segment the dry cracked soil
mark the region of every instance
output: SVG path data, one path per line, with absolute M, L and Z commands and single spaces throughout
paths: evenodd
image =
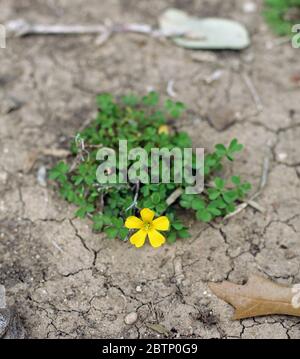
M 244 9 L 245 1 L 216 1 L 176 0 L 172 1 L 94 0 L 0 0 L 0 24 L 17 17 L 40 23 L 97 23 L 109 18 L 115 22 L 137 22 L 155 25 L 159 14 L 170 5 L 200 16 L 222 16 L 241 21 L 250 30 L 252 45 L 242 52 L 200 52 L 184 50 L 165 40 L 134 34 L 117 34 L 101 46 L 96 45 L 96 36 L 42 36 L 8 39 L 6 48 L 0 50 L 0 283 L 5 285 L 9 304 L 16 304 L 29 338 L 156 338 L 165 335 L 151 330 L 151 324 L 160 323 L 168 332 L 170 337 L 191 338 L 300 338 L 300 320 L 294 317 L 273 316 L 237 321 L 231 321 L 233 309 L 210 292 L 207 286 L 208 281 L 230 280 L 236 283 L 244 283 L 252 272 L 289 285 L 300 282 L 300 146 L 300 86 L 299 49 L 293 49 L 289 41 L 279 41 L 271 32 L 261 18 L 261 1 L 256 1 L 257 10 L 248 14 Z M 234 164 L 226 169 L 229 174 L 236 170 L 253 183 L 254 190 L 259 184 L 266 148 L 271 150 L 268 184 L 257 202 L 267 211 L 261 213 L 249 207 L 226 222 L 205 225 L 185 216 L 192 232 L 192 238 L 154 250 L 149 245 L 138 251 L 127 243 L 108 240 L 101 235 L 92 233 L 89 221 L 74 219 L 74 208 L 60 199 L 51 186 L 41 187 L 37 181 L 37 169 L 44 164 L 49 169 L 54 160 L 42 155 L 28 171 L 28 161 L 35 148 L 65 147 L 78 128 L 95 113 L 95 94 L 108 90 L 117 95 L 130 91 L 144 93 L 152 87 L 166 97 L 167 83 L 173 81 L 177 97 L 188 105 L 190 112 L 176 125 L 191 135 L 195 146 L 208 148 L 236 137 L 245 145 L 245 150 Z M 132 325 L 124 324 L 125 315 L 133 311 L 138 313 L 138 320 Z M 180 269 L 179 275 L 174 273 L 174 266 Z

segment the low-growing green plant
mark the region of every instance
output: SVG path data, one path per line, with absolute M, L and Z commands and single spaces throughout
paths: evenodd
M 281 36 L 286 35 L 293 36 L 292 29 L 293 25 L 300 23 L 300 0 L 265 0 L 265 9 L 263 12 L 264 17 L 267 23 L 268 23 L 275 33 Z
M 49 178 L 56 181 L 59 186 L 59 192 L 64 199 L 77 206 L 76 216 L 83 218 L 88 216 L 92 221 L 94 231 L 104 231 L 109 238 L 127 239 L 129 230 L 124 227 L 124 222 L 127 217 L 135 215 L 137 211 L 143 208 L 148 208 L 152 210 L 158 215 L 164 215 L 168 217 L 170 224 L 170 229 L 167 235 L 168 242 L 172 243 L 178 238 L 186 238 L 190 236 L 188 230 L 179 217 L 178 212 L 179 208 L 194 211 L 197 219 L 204 222 L 209 222 L 218 217 L 223 217 L 235 210 L 237 204 L 242 201 L 251 187 L 248 182 L 242 182 L 239 176 L 233 176 L 228 183 L 221 176 L 222 169 L 224 160 L 233 161 L 236 153 L 242 150 L 243 146 L 239 144 L 237 139 L 233 139 L 228 146 L 217 144 L 214 151 L 205 155 L 204 165 L 205 185 L 204 191 L 200 194 L 185 194 L 186 183 L 135 183 L 101 184 L 97 182 L 96 171 L 99 163 L 96 159 L 96 154 L 100 147 L 109 147 L 118 150 L 119 140 L 126 139 L 128 143 L 128 151 L 132 148 L 141 147 L 150 153 L 151 148 L 166 148 L 171 149 L 175 147 L 182 149 L 192 146 L 191 139 L 187 133 L 169 129 L 168 123 L 179 118 L 185 110 L 185 104 L 168 100 L 160 107 L 159 95 L 155 92 L 151 92 L 143 97 L 128 95 L 117 100 L 110 94 L 102 94 L 97 97 L 98 112 L 96 117 L 89 126 L 79 133 L 71 143 L 72 158 L 67 161 L 57 163 L 54 168 L 50 171 Z M 182 194 L 172 202 L 168 200 L 175 191 Z M 129 166 L 135 161 L 127 161 Z

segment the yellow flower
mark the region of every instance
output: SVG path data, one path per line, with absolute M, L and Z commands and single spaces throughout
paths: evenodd
M 129 229 L 140 229 L 130 237 L 130 242 L 138 248 L 144 245 L 147 236 L 148 236 L 151 246 L 156 248 L 160 246 L 165 243 L 165 238 L 159 231 L 165 231 L 169 230 L 170 225 L 169 220 L 166 216 L 162 216 L 154 219 L 155 214 L 151 209 L 145 208 L 140 211 L 141 219 L 135 216 L 131 216 L 127 218 L 125 223 L 125 227 Z
M 169 127 L 166 125 L 161 125 L 158 130 L 159 135 L 160 134 L 164 134 L 168 135 L 169 133 Z

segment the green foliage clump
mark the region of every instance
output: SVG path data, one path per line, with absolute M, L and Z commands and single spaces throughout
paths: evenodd
M 76 216 L 83 218 L 88 217 L 92 219 L 94 231 L 104 231 L 109 238 L 118 238 L 125 240 L 128 236 L 128 230 L 124 226 L 124 221 L 128 216 L 137 214 L 138 209 L 150 208 L 158 215 L 167 215 L 170 221 L 171 227 L 167 235 L 168 242 L 172 243 L 178 238 L 187 238 L 190 233 L 177 215 L 180 208 L 194 211 L 197 219 L 204 222 L 208 222 L 218 217 L 222 217 L 234 211 L 238 203 L 242 201 L 251 187 L 249 183 L 241 181 L 240 176 L 233 176 L 228 186 L 225 180 L 215 174 L 222 172 L 223 160 L 233 161 L 236 153 L 242 150 L 243 146 L 234 138 L 227 147 L 222 144 L 216 145 L 214 151 L 205 155 L 204 167 L 205 189 L 200 195 L 185 194 L 186 183 L 133 184 L 129 183 L 103 184 L 98 183 L 96 177 L 96 170 L 100 163 L 96 159 L 96 154 L 100 146 L 112 148 L 118 151 L 119 140 L 126 139 L 128 143 L 128 152 L 131 148 L 142 147 L 150 154 L 151 148 L 187 148 L 192 146 L 191 139 L 187 133 L 175 131 L 169 132 L 160 130 L 166 127 L 168 122 L 179 118 L 185 110 L 185 104 L 168 100 L 161 107 L 158 93 L 152 92 L 143 97 L 128 95 L 117 100 L 110 94 L 104 94 L 97 96 L 98 113 L 95 119 L 79 134 L 75 138 L 71 145 L 72 155 L 72 160 L 65 162 L 59 162 L 50 172 L 49 178 L 58 182 L 60 195 L 69 202 L 77 206 Z M 183 191 L 181 195 L 173 204 L 168 205 L 166 200 L 179 188 Z M 128 161 L 129 168 L 135 161 Z
M 265 9 L 263 13 L 265 19 L 275 33 L 281 36 L 288 35 L 294 35 L 291 31 L 293 25 L 300 23 L 300 0 L 265 0 Z

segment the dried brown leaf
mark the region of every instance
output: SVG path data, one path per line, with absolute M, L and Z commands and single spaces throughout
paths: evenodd
M 166 336 L 170 335 L 169 334 L 169 333 L 168 329 L 163 326 L 164 325 L 158 324 L 146 323 L 146 326 L 150 329 L 160 334 L 162 334 Z
M 239 285 L 226 281 L 219 283 L 209 283 L 209 287 L 214 294 L 233 306 L 236 310 L 233 317 L 234 320 L 258 316 L 280 314 L 296 316 L 300 316 L 300 307 L 299 302 L 300 292 L 298 284 L 292 288 L 271 281 L 253 274 L 245 285 Z

